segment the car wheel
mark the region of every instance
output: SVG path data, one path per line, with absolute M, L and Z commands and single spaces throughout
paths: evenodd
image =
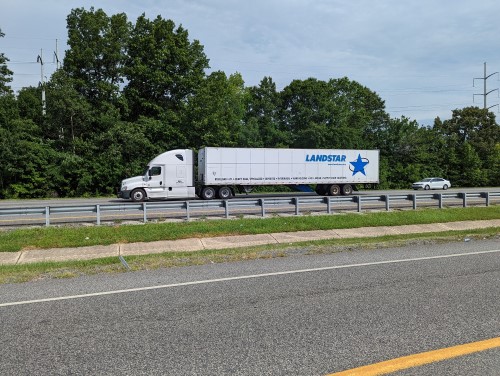
M 448 189 L 448 185 L 445 184 L 443 187 L 443 190 L 447 190 Z
M 427 184 L 424 189 L 427 190 L 431 189 L 430 188 L 429 184 L 428 186 Z

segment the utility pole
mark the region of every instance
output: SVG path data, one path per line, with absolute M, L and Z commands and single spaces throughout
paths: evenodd
M 481 78 L 474 78 L 473 81 L 473 87 L 475 87 L 474 84 L 475 84 L 475 80 L 483 80 L 483 84 L 484 88 L 483 90 L 483 94 L 473 94 L 473 103 L 474 101 L 474 96 L 479 95 L 483 96 L 484 108 L 484 109 L 488 109 L 499 105 L 497 104 L 493 105 L 489 107 L 487 107 L 487 95 L 488 95 L 493 92 L 496 91 L 498 92 L 498 88 L 488 91 L 487 90 L 487 79 L 496 74 L 499 74 L 499 72 L 495 72 L 488 75 L 487 74 L 486 62 L 484 62 L 484 76 Z
M 41 64 L 41 83 L 40 83 L 42 91 L 42 115 L 45 116 L 46 114 L 46 107 L 45 92 L 44 75 L 44 71 L 43 64 L 44 66 L 43 59 L 43 51 L 42 49 L 39 56 L 38 54 L 37 61 L 37 62 Z
M 56 38 L 56 48 L 54 53 L 54 57 L 56 65 L 56 69 L 57 71 L 60 67 L 60 62 L 58 56 L 58 41 Z

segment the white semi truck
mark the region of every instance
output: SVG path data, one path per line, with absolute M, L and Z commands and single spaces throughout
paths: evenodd
M 194 150 L 182 149 L 167 151 L 157 156 L 149 162 L 143 175 L 126 179 L 122 181 L 118 197 L 139 201 L 150 199 L 191 198 L 199 197 L 206 200 L 215 198 L 229 199 L 237 192 L 251 192 L 252 188 L 259 186 L 281 185 L 299 188 L 306 186 L 313 187 L 318 195 L 350 195 L 357 184 L 370 185 L 379 183 L 379 150 L 340 150 L 265 148 L 238 148 L 206 147 L 198 151 L 198 163 L 195 164 Z

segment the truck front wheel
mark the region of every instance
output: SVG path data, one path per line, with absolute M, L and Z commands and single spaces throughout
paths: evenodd
M 213 187 L 203 187 L 202 191 L 201 192 L 201 198 L 205 200 L 210 200 L 214 198 L 215 196 L 215 191 Z
M 146 196 L 145 191 L 142 189 L 135 189 L 131 192 L 131 196 L 132 201 L 136 202 L 140 202 L 145 200 Z

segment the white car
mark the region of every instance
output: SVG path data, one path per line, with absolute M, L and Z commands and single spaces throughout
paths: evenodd
M 451 185 L 450 181 L 447 180 L 442 178 L 434 177 L 432 178 L 426 178 L 412 184 L 412 188 L 416 190 L 421 189 L 427 190 L 432 189 L 440 189 L 447 190 Z

